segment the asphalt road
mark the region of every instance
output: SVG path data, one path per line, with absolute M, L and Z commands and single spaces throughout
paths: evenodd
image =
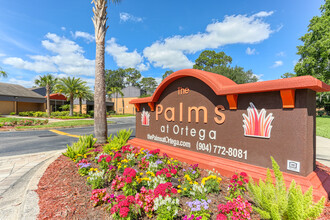
M 0 132 L 0 156 L 11 156 L 16 155 L 36 153 L 50 151 L 65 149 L 67 148 L 67 144 L 71 144 L 78 139 L 77 138 L 56 134 L 48 130 L 36 130 L 32 131 L 24 131 L 4 132 Z M 135 117 L 131 117 L 127 118 L 113 118 L 109 120 L 114 121 L 117 123 L 108 125 L 108 134 L 115 134 L 118 130 L 123 129 L 134 129 L 131 137 L 135 137 Z M 90 127 L 75 128 L 59 129 L 55 129 L 57 130 L 76 135 L 88 135 L 93 133 L 94 127 L 90 125 Z

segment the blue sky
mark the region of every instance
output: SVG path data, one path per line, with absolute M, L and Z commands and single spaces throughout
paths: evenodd
M 147 0 L 123 0 L 120 4 L 116 5 L 111 4 L 108 9 L 108 23 L 109 27 L 106 37 L 106 69 L 112 69 L 133 67 L 139 69 L 144 77 L 152 76 L 159 81 L 165 71 L 191 68 L 195 60 L 204 49 L 223 51 L 233 58 L 233 65 L 241 66 L 246 70 L 250 69 L 262 80 L 278 79 L 284 72 L 293 72 L 294 65 L 298 60 L 296 46 L 303 44 L 299 39 L 307 32 L 307 27 L 311 18 L 316 15 L 320 15 L 319 7 L 323 4 L 324 0 L 279 0 L 275 1 L 265 0 L 207 0 L 203 1 L 187 0 L 169 0 L 165 1 Z M 95 52 L 94 27 L 91 18 L 93 16 L 91 0 L 62 0 L 52 1 L 30 0 L 28 1 L 3 1 L 0 6 L 0 67 L 8 73 L 8 78 L 0 78 L 1 82 L 15 83 L 28 87 L 32 87 L 35 78 L 46 73 L 52 73 L 59 77 L 68 76 L 80 77 L 92 87 L 94 82 L 94 66 Z

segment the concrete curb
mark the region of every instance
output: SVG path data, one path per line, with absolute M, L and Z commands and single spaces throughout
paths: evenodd
M 0 198 L 0 220 L 32 219 L 36 219 L 39 212 L 38 199 L 38 194 L 33 190 L 37 189 L 38 182 L 46 169 L 64 150 L 57 150 L 48 152 L 20 155 L 5 157 L 0 158 L 4 164 L 14 161 L 14 167 L 11 169 L 14 170 L 17 161 L 23 160 L 16 170 L 11 172 L 8 176 L 2 179 Z M 32 158 L 27 160 L 24 161 L 25 158 Z
M 38 184 L 41 178 L 46 170 L 50 164 L 56 160 L 65 150 L 61 150 L 56 153 L 52 156 L 47 159 L 40 164 L 40 168 L 35 172 L 33 176 L 29 182 L 25 192 L 23 202 L 20 210 L 19 219 L 37 219 L 37 217 L 39 213 L 39 204 L 38 206 L 39 199 L 38 194 L 34 191 L 38 189 Z

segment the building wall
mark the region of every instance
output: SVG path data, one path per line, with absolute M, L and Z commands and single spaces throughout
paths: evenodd
M 45 111 L 46 107 L 45 109 L 45 104 L 43 103 L 36 103 L 22 102 L 18 102 L 18 112 L 33 111 Z
M 87 114 L 87 105 L 86 104 L 82 104 L 82 112 L 83 114 Z M 80 111 L 80 105 L 78 104 L 79 105 L 74 105 L 74 107 L 73 111 L 77 113 L 81 112 Z
M 11 112 L 15 112 L 15 102 L 11 101 L 0 101 L 0 114 L 6 115 L 4 114 L 10 114 Z
M 112 102 L 114 102 L 114 111 L 115 111 L 119 114 L 124 114 L 122 113 L 129 114 L 136 114 L 136 109 L 134 105 L 133 104 L 129 104 L 130 101 L 139 97 L 130 97 L 128 98 L 112 98 Z M 124 100 L 124 104 L 123 102 Z M 123 108 L 124 106 L 124 110 Z

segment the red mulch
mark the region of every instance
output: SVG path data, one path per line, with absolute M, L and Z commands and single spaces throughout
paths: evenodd
M 111 219 L 110 213 L 105 211 L 105 206 L 93 208 L 90 199 L 92 189 L 86 185 L 86 177 L 82 177 L 78 174 L 76 165 L 66 157 L 62 155 L 49 166 L 40 180 L 36 191 L 39 196 L 39 206 L 40 210 L 38 219 Z M 327 201 L 326 207 L 320 219 L 325 220 L 330 218 L 330 202 Z M 330 168 L 319 163 L 317 163 L 317 167 L 330 174 Z M 222 185 L 223 189 L 229 182 L 228 178 L 223 178 Z M 258 219 L 258 215 L 253 214 L 251 219 Z M 216 209 L 216 205 L 212 208 Z

